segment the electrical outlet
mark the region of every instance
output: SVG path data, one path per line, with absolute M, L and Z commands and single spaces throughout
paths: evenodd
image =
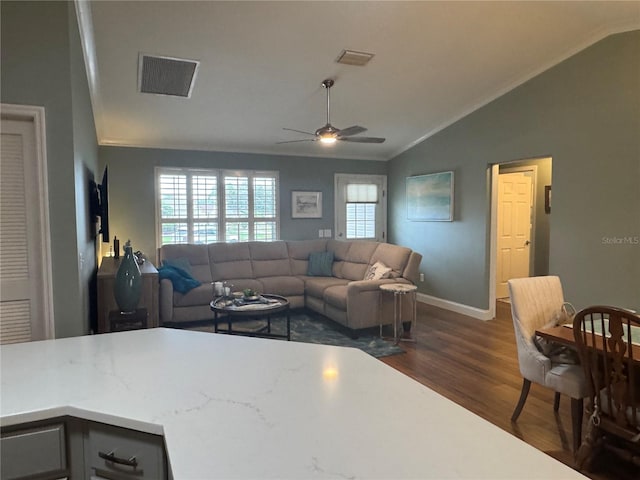
M 324 236 L 324 231 L 323 229 L 319 229 L 318 234 L 319 238 L 323 238 Z
M 425 278 L 424 273 L 420 273 L 419 276 L 419 278 L 420 282 L 424 282 Z
M 325 238 L 329 238 L 331 237 L 332 233 L 331 229 L 325 229 L 324 232 L 324 236 Z

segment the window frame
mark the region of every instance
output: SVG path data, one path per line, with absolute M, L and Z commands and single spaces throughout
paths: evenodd
M 194 239 L 193 234 L 194 223 L 213 223 L 210 216 L 208 219 L 194 218 L 193 213 L 193 201 L 192 178 L 197 175 L 216 176 L 217 208 L 218 238 L 213 243 L 236 243 L 236 241 L 226 241 L 227 224 L 248 222 L 248 240 L 237 240 L 237 242 L 248 241 L 263 241 L 255 239 L 255 223 L 268 222 L 275 222 L 275 240 L 280 239 L 280 208 L 279 171 L 255 170 L 221 169 L 214 169 L 187 167 L 154 167 L 155 207 L 155 227 L 156 247 L 159 248 L 163 245 L 162 240 L 162 223 L 172 223 L 163 221 L 160 182 L 161 175 L 186 175 L 187 212 L 186 217 L 176 217 L 173 221 L 187 224 L 187 240 L 185 244 L 192 244 Z M 248 179 L 248 216 L 236 218 L 232 217 L 226 218 L 226 202 L 225 181 L 226 177 L 243 177 Z M 254 212 L 255 200 L 255 188 L 254 178 L 273 178 L 275 183 L 274 188 L 274 217 L 256 217 Z

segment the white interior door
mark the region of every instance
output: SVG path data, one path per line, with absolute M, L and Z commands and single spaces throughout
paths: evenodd
M 383 175 L 335 174 L 334 181 L 335 225 L 335 238 L 339 240 L 370 240 L 382 242 L 386 242 L 386 216 L 387 212 L 386 197 L 386 186 L 387 178 Z
M 47 189 L 42 187 L 43 180 L 36 150 L 37 144 L 34 122 L 26 120 L 8 120 L 3 117 L 0 148 L 0 343 L 12 343 L 52 338 L 52 316 L 50 306 L 50 286 L 45 279 L 46 270 L 43 240 L 46 228 L 42 209 L 46 202 Z
M 508 290 L 507 281 L 512 278 L 528 277 L 530 273 L 530 252 L 532 221 L 533 193 L 533 172 L 500 173 L 498 180 L 497 251 L 496 278 L 496 298 L 508 297 Z

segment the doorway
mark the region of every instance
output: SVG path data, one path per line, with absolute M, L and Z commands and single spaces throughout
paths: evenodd
M 510 278 L 545 275 L 549 274 L 549 249 L 550 211 L 545 206 L 545 192 L 551 189 L 552 157 L 542 157 L 497 164 L 490 166 L 491 182 L 491 234 L 490 257 L 490 296 L 489 303 L 492 316 L 495 316 L 496 301 L 509 302 L 507 282 Z

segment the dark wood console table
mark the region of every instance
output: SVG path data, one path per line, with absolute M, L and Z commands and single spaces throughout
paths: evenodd
M 117 259 L 113 257 L 103 257 L 97 276 L 98 302 L 98 333 L 105 333 L 121 329 L 116 327 L 112 330 L 112 324 L 127 323 L 125 318 L 119 317 L 118 307 L 113 293 L 115 279 L 122 257 Z M 142 278 L 142 294 L 135 316 L 141 327 L 151 328 L 159 326 L 158 296 L 159 288 L 158 272 L 154 265 L 147 260 L 140 267 Z M 147 314 L 145 321 L 140 321 L 140 315 L 144 310 Z

